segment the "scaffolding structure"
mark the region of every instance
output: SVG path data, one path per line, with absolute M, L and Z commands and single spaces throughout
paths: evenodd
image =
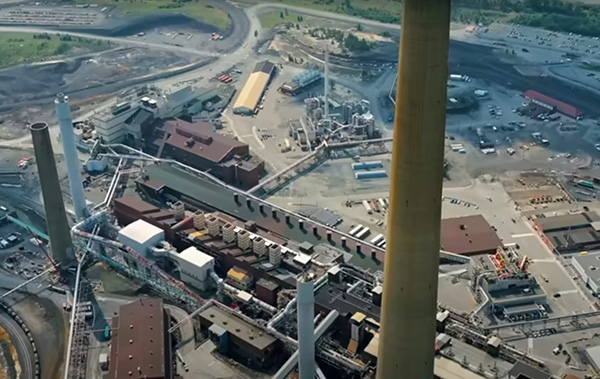
M 71 320 L 73 331 L 68 353 L 69 355 L 68 366 L 66 369 L 66 374 L 69 379 L 85 379 L 87 371 L 87 364 L 90 341 L 90 333 L 86 319 L 90 316 L 90 312 L 93 312 L 88 300 L 91 292 L 91 287 L 86 279 L 80 279 L 77 297 L 73 299 L 73 303 L 72 308 L 73 316 Z

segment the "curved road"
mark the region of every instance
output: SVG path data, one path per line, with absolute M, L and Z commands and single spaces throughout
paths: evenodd
M 21 370 L 20 379 L 34 379 L 35 367 L 32 346 L 27 336 L 21 327 L 7 314 L 2 310 L 0 310 L 0 326 L 9 334 L 11 342 L 16 349 Z

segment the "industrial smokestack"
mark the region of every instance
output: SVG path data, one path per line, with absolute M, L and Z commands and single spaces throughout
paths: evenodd
M 54 260 L 61 264 L 61 268 L 66 269 L 73 260 L 71 235 L 64 205 L 50 137 L 47 124 L 43 122 L 31 124 L 30 128 L 42 192 L 52 255 Z
M 297 323 L 299 358 L 299 373 L 300 379 L 314 379 L 316 367 L 315 358 L 314 318 L 314 282 L 303 273 L 297 280 Z
M 89 216 L 84 191 L 81 175 L 81 169 L 77 151 L 76 149 L 72 118 L 69 104 L 68 97 L 59 92 L 55 100 L 56 112 L 60 128 L 60 132 L 64 155 L 67 167 L 70 191 L 76 217 L 79 220 L 85 217 Z
M 399 378 L 433 378 L 435 326 L 440 238 L 441 201 L 447 92 L 450 0 L 404 0 L 395 117 L 387 238 L 384 272 L 383 306 L 381 313 L 381 328 L 378 355 L 377 379 Z

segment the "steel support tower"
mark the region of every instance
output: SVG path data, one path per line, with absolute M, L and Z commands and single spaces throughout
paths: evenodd
M 51 251 L 53 259 L 61 264 L 61 270 L 67 269 L 74 261 L 70 231 L 64 204 L 48 127 L 46 123 L 42 122 L 38 122 L 31 125 L 30 127 L 44 204 L 48 232 L 50 241 Z
M 440 239 L 440 227 L 446 109 L 447 95 L 450 0 L 404 0 L 396 101 L 387 238 L 387 247 L 384 269 L 384 284 L 377 375 L 377 379 L 402 378 L 424 379 L 433 377 L 434 363 L 435 315 L 436 309 Z
M 89 216 L 84 191 L 81 174 L 81 167 L 78 156 L 73 128 L 73 123 L 69 104 L 68 97 L 61 93 L 56 96 L 55 103 L 56 112 L 59 124 L 63 151 L 67 167 L 69 184 L 75 215 L 78 220 L 83 218 Z

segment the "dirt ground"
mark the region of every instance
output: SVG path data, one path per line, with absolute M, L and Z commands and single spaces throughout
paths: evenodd
M 30 297 L 13 305 L 13 309 L 19 314 L 33 334 L 40 357 L 41 361 L 42 373 L 42 378 L 59 378 L 62 367 L 65 354 L 65 341 L 68 322 L 64 312 L 57 305 L 47 298 Z

